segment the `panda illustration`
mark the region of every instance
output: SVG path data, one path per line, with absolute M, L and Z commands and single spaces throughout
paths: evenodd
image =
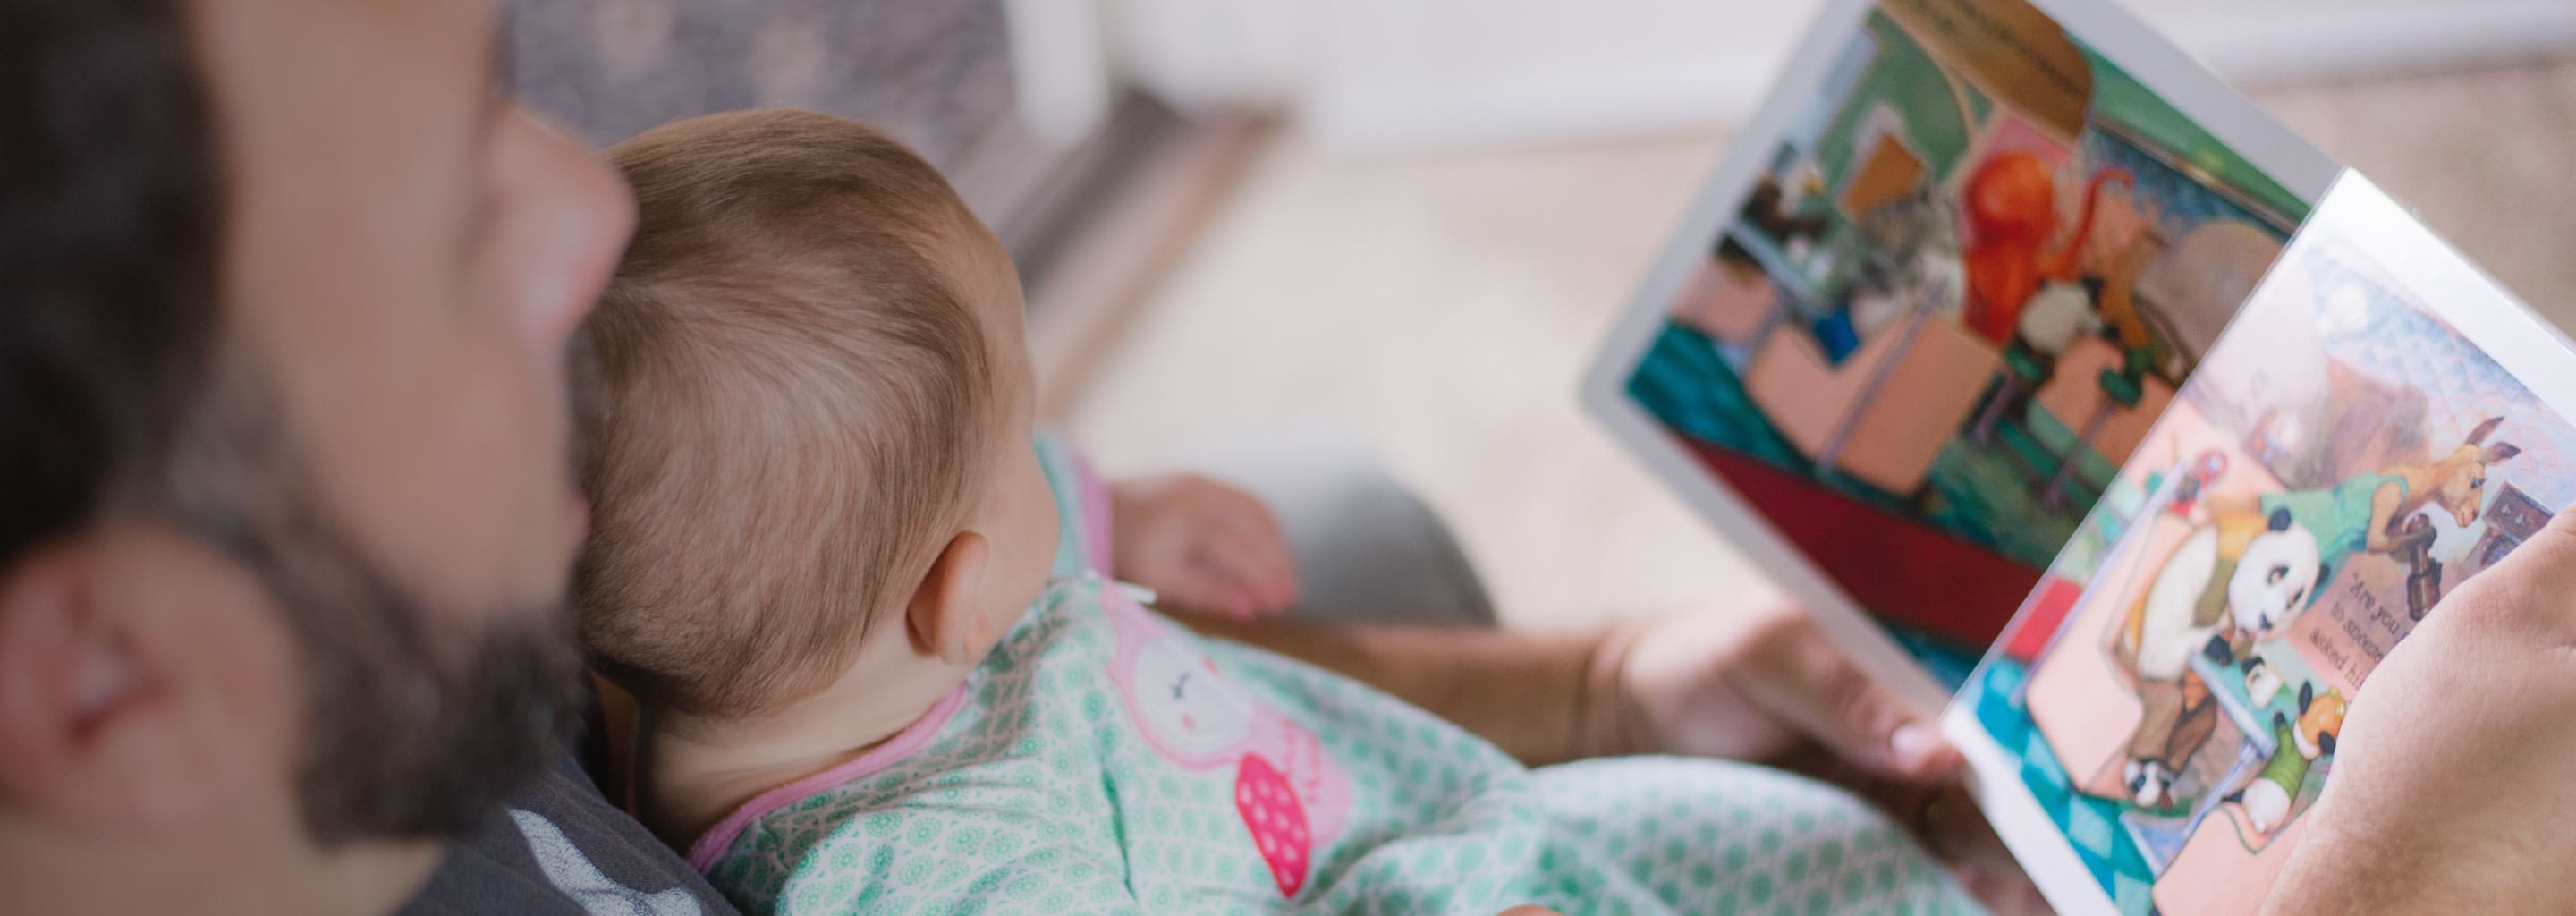
M 2258 681 L 2262 676 L 2250 653 L 2254 643 L 2273 638 L 2302 615 L 2324 583 L 2317 539 L 2285 510 L 2265 515 L 2249 512 L 2213 512 L 2209 522 L 2191 531 L 2169 556 L 2125 621 L 2117 653 L 2130 665 L 2144 711 L 2123 769 L 2123 783 L 2139 808 L 2159 808 L 2169 802 L 2172 783 L 2217 727 L 2219 710 L 2209 701 L 2209 688 L 2188 665 L 2196 651 L 2222 664 L 2239 663 Z

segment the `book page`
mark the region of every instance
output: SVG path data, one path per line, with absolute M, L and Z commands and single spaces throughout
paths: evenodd
M 1929 709 L 1936 709 L 2102 499 L 2134 506 L 2145 496 L 2117 474 L 2332 178 L 2332 165 L 2112 5 L 2086 0 L 1877 0 L 1833 5 L 1759 117 L 1743 131 L 1593 371 L 1586 394 L 1598 413 L 1863 660 Z
M 2564 409 L 2576 387 L 2576 352 L 2365 181 L 2348 177 L 2329 195 L 2120 472 L 2121 487 L 2146 495 L 2140 502 L 2105 501 L 2084 520 L 2079 542 L 2056 559 L 1952 709 L 1944 727 L 1972 753 L 1989 813 L 2060 910 L 2181 916 L 2255 912 L 2333 770 L 2343 713 L 2380 661 L 2458 585 L 2500 561 L 2576 497 L 2576 429 Z

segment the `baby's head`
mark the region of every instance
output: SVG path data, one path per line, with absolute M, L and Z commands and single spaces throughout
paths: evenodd
M 877 130 L 801 111 L 760 111 L 708 116 L 659 127 L 611 151 L 639 200 L 639 228 L 588 330 L 600 367 L 585 480 L 595 519 L 576 585 L 582 634 L 600 669 L 650 707 L 702 718 L 755 718 L 863 671 L 887 701 L 934 701 L 975 665 L 1043 586 L 1057 539 L 1055 508 L 1029 439 L 1034 399 L 1017 278 L 1007 254 L 930 165 Z

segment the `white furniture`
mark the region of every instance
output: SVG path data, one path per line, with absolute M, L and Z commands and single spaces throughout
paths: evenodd
M 1094 61 L 1106 61 L 1113 74 L 1183 108 L 1250 106 L 1279 110 L 1320 143 L 1341 148 L 1414 149 L 1484 144 L 1576 141 L 1598 137 L 1723 129 L 1749 113 L 1821 0 L 1013 0 L 1014 19 L 1031 24 L 1019 44 L 1025 62 L 1065 61 L 1062 73 L 1023 67 L 1023 104 L 1086 105 L 1064 90 L 1097 78 Z M 2576 45 L 2576 3 L 2565 0 L 2125 0 L 2137 13 L 2239 85 L 2523 57 Z M 1036 49 L 1031 42 L 1102 42 L 1105 53 Z M 1097 16 L 1100 28 L 1067 27 L 1068 17 Z M 1067 114 L 1031 113 L 1033 123 L 1062 123 Z

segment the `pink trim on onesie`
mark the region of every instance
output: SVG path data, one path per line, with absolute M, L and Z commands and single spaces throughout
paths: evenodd
M 832 787 L 872 775 L 894 765 L 927 744 L 964 704 L 974 683 L 970 680 L 938 702 L 920 719 L 889 740 L 847 762 L 757 795 L 698 838 L 690 847 L 687 858 L 692 867 L 704 874 L 712 869 L 719 857 L 752 822 L 789 804 Z
M 1068 445 L 1063 451 L 1070 456 L 1079 484 L 1079 501 L 1084 513 L 1083 519 L 1084 547 L 1092 568 L 1106 575 L 1115 575 L 1112 565 L 1111 538 L 1112 529 L 1111 494 L 1104 480 L 1096 472 L 1085 453 Z

